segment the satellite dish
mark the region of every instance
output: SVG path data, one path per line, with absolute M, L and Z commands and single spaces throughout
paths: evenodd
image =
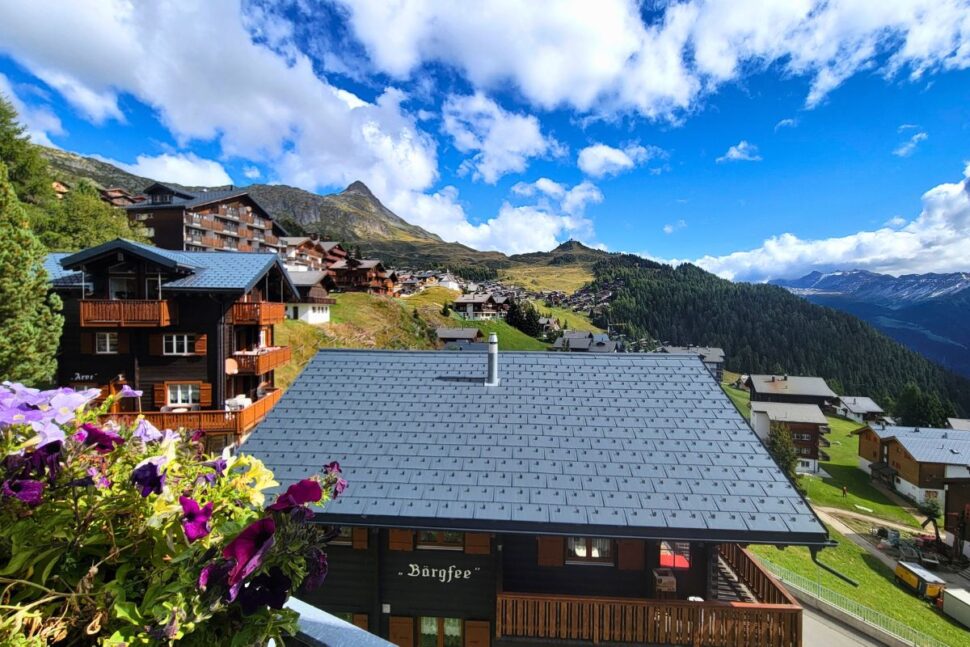
M 238 374 L 238 365 L 237 361 L 233 358 L 226 358 L 225 363 L 225 373 L 228 375 L 234 375 Z

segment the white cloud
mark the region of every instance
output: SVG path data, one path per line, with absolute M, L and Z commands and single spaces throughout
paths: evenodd
M 900 157 L 909 157 L 915 150 L 920 143 L 926 140 L 928 136 L 926 132 L 920 131 L 911 136 L 910 139 L 896 147 L 893 151 L 893 155 Z
M 878 2 L 803 0 L 690 0 L 652 5 L 648 24 L 644 22 L 641 4 L 630 0 L 557 0 L 522 3 L 515 0 L 469 3 L 440 0 L 416 0 L 388 3 L 383 0 L 339 0 L 346 7 L 354 33 L 366 49 L 372 65 L 396 78 L 418 77 L 424 64 L 441 63 L 458 70 L 479 90 L 514 88 L 530 103 L 546 109 L 567 106 L 582 112 L 634 111 L 649 117 L 669 118 L 690 110 L 705 96 L 751 72 L 778 65 L 787 73 L 811 79 L 805 103 L 810 108 L 858 71 L 878 69 L 887 76 L 907 76 L 914 81 L 939 70 L 964 69 L 970 66 L 970 15 L 965 0 L 886 0 Z
M 736 252 L 722 256 L 706 256 L 693 262 L 706 269 L 726 278 L 758 281 L 778 277 L 800 276 L 812 270 L 829 271 L 837 269 L 858 268 L 891 274 L 965 271 L 967 267 L 967 250 L 970 246 L 970 168 L 968 164 L 961 182 L 939 184 L 922 195 L 922 209 L 918 217 L 908 223 L 902 218 L 894 218 L 885 227 L 872 231 L 863 231 L 845 236 L 807 241 L 789 233 L 767 239 L 756 249 Z
M 757 146 L 751 144 L 745 140 L 741 140 L 737 145 L 731 146 L 723 156 L 717 158 L 715 162 L 720 163 L 736 161 L 761 161 Z
M 101 157 L 97 155 L 91 156 L 107 162 L 133 174 L 159 181 L 192 186 L 216 186 L 232 184 L 232 179 L 221 164 L 213 160 L 204 159 L 190 153 L 188 154 L 163 154 L 156 156 L 139 155 L 133 164 Z
M 636 144 L 632 144 L 621 149 L 598 143 L 581 150 L 578 156 L 578 166 L 586 174 L 598 178 L 627 171 L 654 158 L 664 158 L 668 154 L 662 149 L 655 146 L 643 146 Z
M 252 180 L 260 178 L 262 174 L 259 168 L 255 166 L 248 166 L 243 169 L 243 175 L 248 179 Z
M 443 130 L 452 137 L 455 147 L 463 153 L 476 153 L 462 167 L 467 170 L 473 169 L 475 179 L 481 179 L 492 185 L 506 173 L 521 173 L 526 169 L 530 158 L 561 155 L 564 149 L 554 138 L 546 136 L 542 133 L 539 121 L 535 116 L 512 113 L 503 109 L 494 101 L 480 93 L 466 96 L 450 95 L 443 105 Z
M 884 223 L 884 226 L 892 228 L 897 229 L 907 224 L 907 220 L 901 216 L 898 215 L 891 218 Z
M 785 118 L 776 123 L 773 130 L 777 131 L 782 128 L 795 128 L 798 124 L 798 120 L 793 118 Z
M 686 220 L 681 219 L 673 223 L 669 223 L 664 225 L 662 229 L 664 233 L 668 235 L 672 234 L 678 230 L 685 228 L 687 225 Z
M 65 131 L 59 118 L 47 107 L 25 102 L 22 97 L 18 95 L 13 85 L 5 75 L 0 74 L 0 95 L 6 98 L 11 104 L 18 115 L 18 121 L 25 127 L 32 142 L 46 146 L 54 146 L 49 137 L 53 135 L 64 135 Z

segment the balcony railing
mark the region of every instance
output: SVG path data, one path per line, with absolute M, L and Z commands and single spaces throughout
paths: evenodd
M 237 302 L 231 307 L 229 318 L 231 323 L 239 325 L 273 325 L 282 322 L 285 318 L 285 304 L 270 302 Z
M 735 571 L 738 577 L 761 602 L 755 603 L 712 601 L 699 602 L 607 597 L 593 597 L 501 592 L 497 594 L 496 637 L 539 639 L 546 641 L 585 641 L 593 644 L 610 643 L 692 646 L 697 647 L 801 647 L 801 608 L 790 594 L 743 549 L 735 545 L 720 545 L 719 554 Z
M 171 325 L 177 318 L 175 304 L 165 300 L 120 300 L 81 300 L 80 305 L 80 326 L 85 327 L 111 326 L 122 327 L 163 327 Z
M 232 354 L 238 365 L 238 373 L 243 374 L 262 375 L 290 361 L 291 357 L 291 351 L 289 347 L 275 347 L 252 352 L 239 352 Z
M 147 420 L 160 429 L 181 429 L 201 430 L 207 433 L 221 434 L 233 434 L 237 440 L 250 431 L 257 423 L 261 422 L 281 397 L 283 392 L 279 389 L 274 389 L 251 405 L 239 410 L 219 410 L 172 412 L 161 412 L 153 411 L 140 413 L 104 414 L 103 420 L 113 420 L 123 423 L 131 424 L 138 415 L 143 415 Z

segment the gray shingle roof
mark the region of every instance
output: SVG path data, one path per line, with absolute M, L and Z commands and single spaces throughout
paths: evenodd
M 697 357 L 640 354 L 499 353 L 500 385 L 485 387 L 486 357 L 480 353 L 468 353 L 321 350 L 246 444 L 244 450 L 266 462 L 284 487 L 318 470 L 329 460 L 339 460 L 351 487 L 321 515 L 327 522 L 354 525 L 547 533 L 581 532 L 603 536 L 669 538 L 792 544 L 825 542 L 825 530 Z
M 248 252 L 194 252 L 166 250 L 149 245 L 123 239 L 118 239 L 69 255 L 49 255 L 47 264 L 59 263 L 64 273 L 58 277 L 58 281 L 66 281 L 65 274 L 72 269 L 78 269 L 88 260 L 116 250 L 124 250 L 185 272 L 183 277 L 163 283 L 162 291 L 236 291 L 245 292 L 251 289 L 274 265 L 278 266 L 284 276 L 289 277 L 278 255 L 274 253 Z M 293 295 L 298 294 L 295 285 L 286 278 Z M 66 283 L 54 283 L 55 287 L 63 287 Z M 81 272 L 71 272 L 79 276 Z
M 955 430 L 961 430 L 970 431 L 970 419 L 952 418 L 948 418 L 948 423 L 951 428 Z
M 439 327 L 436 331 L 438 339 L 467 340 L 475 340 L 482 336 L 480 329 L 476 328 L 457 328 Z
M 849 411 L 860 414 L 871 413 L 883 413 L 883 409 L 870 398 L 863 396 L 839 396 L 840 403 Z
M 711 363 L 724 363 L 724 352 L 722 348 L 716 347 L 688 346 L 674 346 L 668 345 L 661 348 L 658 352 L 674 354 L 696 354 L 701 357 L 704 361 Z
M 818 405 L 809 404 L 794 404 L 756 401 L 751 403 L 751 412 L 764 412 L 771 421 L 778 422 L 804 423 L 824 425 L 828 422 Z
M 931 438 L 914 434 L 901 436 L 895 438 L 917 462 L 948 464 L 970 466 L 970 433 L 966 439 L 956 437 L 962 432 L 957 432 L 949 438 Z
M 50 253 L 45 259 L 43 265 L 48 275 L 48 279 L 55 288 L 65 288 L 80 287 L 82 276 L 80 272 L 64 269 L 61 265 L 61 260 L 71 255 L 68 253 Z
M 942 428 L 914 427 L 873 425 L 869 428 L 881 439 L 896 437 L 912 436 L 929 438 L 933 439 L 962 438 L 960 430 Z M 970 440 L 970 433 L 965 436 Z
M 291 281 L 297 286 L 304 287 L 317 285 L 326 278 L 327 274 L 325 271 L 315 271 L 311 270 L 305 271 L 294 271 L 286 270 Z
M 758 393 L 766 393 L 834 398 L 838 396 L 827 386 L 824 379 L 818 377 L 770 375 L 752 375 L 748 376 L 752 386 Z

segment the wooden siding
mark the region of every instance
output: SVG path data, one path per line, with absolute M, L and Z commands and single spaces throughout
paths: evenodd
M 859 444 L 858 455 L 866 460 L 873 462 L 879 462 L 881 459 L 881 442 L 877 434 L 870 429 L 864 429 L 859 435 Z

